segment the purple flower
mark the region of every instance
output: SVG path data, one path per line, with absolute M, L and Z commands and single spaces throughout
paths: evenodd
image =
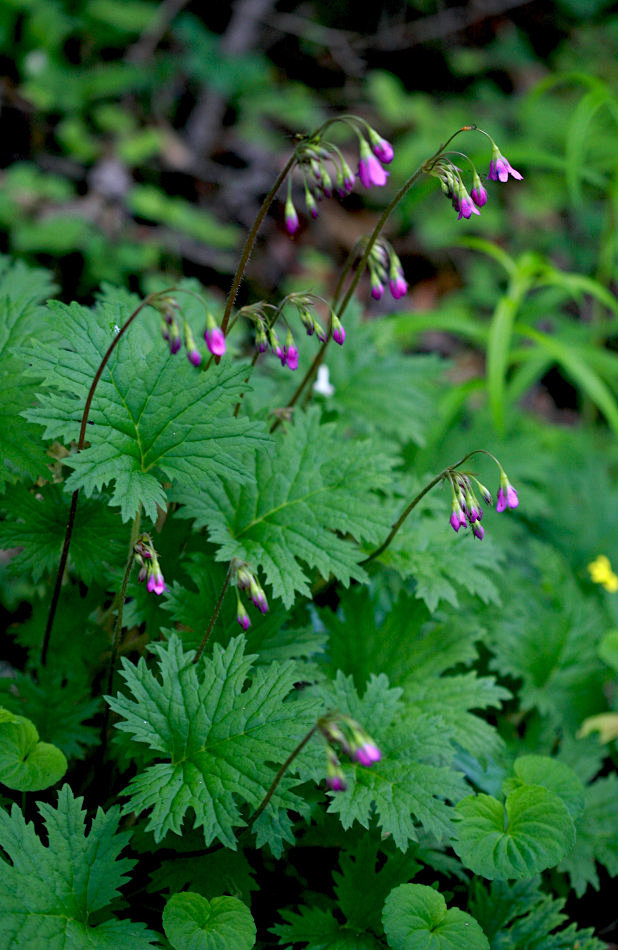
M 479 208 L 483 207 L 487 201 L 487 192 L 479 180 L 478 185 L 476 182 L 471 190 L 470 195 L 475 205 Z
M 200 352 L 196 349 L 192 349 L 187 351 L 187 357 L 192 364 L 197 367 L 201 366 L 202 358 Z
M 484 530 L 480 523 L 476 522 L 472 526 L 474 536 L 480 540 L 482 540 L 484 536 Z
M 226 350 L 226 342 L 225 337 L 221 329 L 215 322 L 213 317 L 209 314 L 207 318 L 207 326 L 204 335 L 205 340 L 208 348 L 211 353 L 216 356 L 222 356 Z
M 523 176 L 511 166 L 507 159 L 501 154 L 498 148 L 494 145 L 492 151 L 492 156 L 489 168 L 488 179 L 495 181 L 506 182 L 510 174 L 515 180 L 522 180 Z
M 408 285 L 402 272 L 398 271 L 391 277 L 389 285 L 391 294 L 396 301 L 407 294 L 408 290 Z
M 331 790 L 336 791 L 345 791 L 347 787 L 345 780 L 342 775 L 338 774 L 327 775 L 326 783 Z
M 354 174 L 347 164 L 342 160 L 342 164 L 337 174 L 337 190 L 340 196 L 343 197 L 351 192 L 354 186 L 355 180 Z
M 374 743 L 367 741 L 362 745 L 355 749 L 354 756 L 359 764 L 365 767 L 370 767 L 376 762 L 380 761 L 381 755 L 379 748 Z
M 287 232 L 292 236 L 298 230 L 299 224 L 299 218 L 290 196 L 288 195 L 285 207 L 285 224 Z
M 305 189 L 305 200 L 308 211 L 313 219 L 316 219 L 318 215 L 318 211 L 317 204 L 312 193 L 307 189 Z
M 163 576 L 157 564 L 155 568 L 153 564 L 153 570 L 149 572 L 149 575 L 147 581 L 147 591 L 160 595 L 164 592 L 166 588 Z
M 251 624 L 250 619 L 248 613 L 239 597 L 237 600 L 237 621 L 243 630 L 246 631 L 248 630 Z
M 376 276 L 376 278 L 372 278 L 371 295 L 373 299 L 378 300 L 382 298 L 384 291 L 384 287 L 379 281 Z
M 452 506 L 452 513 L 449 520 L 456 534 L 461 527 L 467 527 L 467 521 L 464 512 L 459 503 L 454 498 Z
M 285 347 L 284 353 L 284 357 L 282 360 L 282 365 L 287 365 L 289 369 L 293 371 L 297 369 L 298 363 L 299 352 L 296 346 L 294 344 Z
M 264 614 L 268 612 L 269 607 L 267 599 L 264 591 L 254 578 L 252 578 L 249 589 L 250 596 L 255 606 Z
M 370 150 L 367 142 L 363 139 L 360 146 L 360 156 L 358 172 L 359 178 L 363 186 L 367 188 L 374 186 L 384 186 L 388 178 L 388 173 L 382 166 L 379 160 Z
M 170 353 L 173 355 L 177 353 L 180 350 L 182 343 L 180 335 L 172 335 L 169 339 L 169 345 Z
M 332 337 L 338 345 L 343 345 L 345 338 L 345 330 L 343 326 L 337 316 L 334 313 L 332 316 Z
M 375 134 L 371 138 L 371 144 L 373 153 L 382 163 L 389 164 L 392 160 L 394 156 L 394 151 L 391 142 Z
M 501 483 L 497 493 L 496 511 L 500 513 L 506 510 L 507 507 L 511 509 L 516 508 L 519 504 L 517 491 L 513 487 L 505 476 L 504 483 L 501 476 Z
M 480 215 L 480 212 L 473 201 L 471 199 L 467 192 L 464 190 L 458 202 L 459 209 L 458 220 L 462 218 L 469 219 L 472 214 Z

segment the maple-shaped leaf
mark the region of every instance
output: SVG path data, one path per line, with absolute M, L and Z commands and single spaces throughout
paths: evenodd
M 17 353 L 17 348 L 31 338 L 36 338 L 38 346 L 43 347 L 46 341 L 45 328 L 41 326 L 42 302 L 54 292 L 51 275 L 45 271 L 28 267 L 22 262 L 11 262 L 7 257 L 0 257 L 0 391 L 2 395 L 0 406 L 0 488 L 22 476 L 33 478 L 46 472 L 45 446 L 40 436 L 40 429 L 34 424 L 25 422 L 20 414 L 35 402 L 36 382 L 24 379 L 25 362 Z
M 194 664 L 195 651 L 184 652 L 180 639 L 173 634 L 167 643 L 153 644 L 150 648 L 158 659 L 159 679 L 142 658 L 136 666 L 124 659 L 122 674 L 133 697 L 120 695 L 108 700 L 112 709 L 124 718 L 116 727 L 132 735 L 135 740 L 145 744 L 163 761 L 150 765 L 133 779 L 126 790 L 130 799 L 124 812 L 152 810 L 147 827 L 159 842 L 168 830 L 180 834 L 188 808 L 195 813 L 194 827 L 202 827 L 207 846 L 216 838 L 233 850 L 236 846 L 234 827 L 245 824 L 238 802 L 257 808 L 264 797 L 278 768 L 316 721 L 320 704 L 314 699 L 291 696 L 295 680 L 295 663 L 289 662 L 253 669 L 250 686 L 245 684 L 255 658 L 244 655 L 245 637 L 234 638 L 225 649 L 216 643 L 212 655 Z M 273 849 L 281 849 L 281 840 L 290 837 L 290 822 L 282 809 L 304 810 L 304 802 L 289 790 L 297 782 L 288 772 L 254 827 L 258 833 L 258 846 L 266 840 Z
M 540 877 L 519 881 L 504 881 L 494 880 L 489 883 L 483 882 L 477 875 L 473 882 L 469 908 L 489 939 L 492 950 L 607 950 L 607 943 L 594 937 L 592 929 L 580 930 L 573 924 L 558 930 L 568 919 L 563 909 L 566 902 L 564 898 L 555 898 L 541 890 Z
M 497 730 L 473 711 L 497 706 L 510 695 L 507 690 L 495 683 L 493 677 L 480 677 L 473 671 L 444 676 L 449 668 L 474 660 L 477 654 L 473 644 L 484 635 L 476 621 L 458 616 L 449 607 L 431 619 L 425 604 L 402 591 L 386 612 L 380 599 L 381 591 L 370 593 L 368 589 L 356 587 L 342 595 L 336 615 L 325 609 L 320 612 L 320 619 L 330 634 L 329 667 L 353 676 L 357 687 L 363 688 L 371 673 L 386 673 L 392 686 L 402 687 L 410 709 L 421 715 L 442 721 L 442 729 L 464 749 L 480 757 L 496 751 L 502 746 Z
M 432 613 L 443 600 L 458 608 L 463 591 L 478 597 L 485 603 L 500 603 L 500 598 L 495 577 L 505 559 L 505 554 L 491 539 L 489 518 L 482 520 L 487 534 L 481 544 L 470 532 L 455 536 L 448 522 L 447 504 L 435 504 L 435 500 L 444 501 L 437 494 L 432 501 L 431 515 L 414 518 L 414 514 L 407 520 L 389 548 L 379 557 L 382 562 L 393 567 L 405 578 L 414 577 L 416 596 L 424 601 Z
M 383 943 L 370 933 L 360 933 L 354 929 L 343 928 L 334 912 L 320 908 L 303 906 L 296 912 L 287 908 L 279 912 L 285 923 L 273 925 L 272 932 L 279 937 L 279 946 L 287 948 L 296 948 L 299 944 L 303 944 L 303 950 L 381 950 Z
M 45 824 L 46 845 L 38 836 L 32 823 L 26 823 L 20 809 L 14 803 L 10 814 L 0 809 L 0 845 L 11 861 L 0 858 L 0 905 L 2 909 L 2 922 L 0 928 L 0 949 L 8 950 L 74 950 L 87 947 L 93 950 L 113 950 L 120 947 L 130 947 L 135 950 L 156 946 L 157 935 L 147 930 L 144 924 L 113 918 L 92 927 L 89 921 L 90 916 L 107 908 L 117 896 L 135 862 L 118 856 L 131 837 L 129 832 L 118 833 L 119 807 L 113 807 L 107 813 L 99 808 L 87 834 L 85 828 L 85 813 L 82 809 L 83 798 L 75 798 L 67 784 L 58 793 L 58 808 L 41 802 L 37 805 Z
M 207 526 L 211 541 L 219 547 L 218 559 L 227 561 L 236 556 L 263 570 L 275 596 L 281 597 L 287 608 L 293 604 L 296 591 L 305 596 L 310 595 L 309 579 L 302 565 L 317 569 L 325 579 L 332 575 L 347 585 L 351 579 L 364 580 L 367 576 L 359 564 L 365 555 L 354 541 L 380 542 L 387 533 L 390 523 L 378 491 L 389 484 L 391 461 L 376 451 L 371 441 L 349 440 L 336 424 L 320 424 L 320 409 L 314 407 L 305 413 L 299 413 L 285 433 L 277 433 L 276 450 L 272 456 L 256 455 L 250 469 L 250 478 L 243 486 L 226 480 L 204 484 L 199 491 L 180 491 L 173 496 L 184 504 L 184 515 L 194 518 L 197 527 Z
M 370 678 L 363 696 L 359 697 L 351 678 L 338 673 L 334 683 L 317 686 L 315 692 L 320 695 L 326 708 L 351 716 L 369 732 L 382 753 L 381 760 L 368 768 L 342 761 L 348 787 L 346 791 L 331 793 L 330 812 L 338 814 L 345 829 L 357 821 L 367 829 L 374 812 L 383 834 L 391 835 L 396 846 L 404 852 L 409 842 L 418 840 L 417 823 L 439 840 L 452 833 L 451 821 L 455 811 L 446 801 L 456 802 L 469 791 L 460 773 L 446 763 L 452 762 L 454 753 L 450 731 L 436 718 L 408 711 L 401 699 L 401 690 L 389 688 L 387 677 L 382 674 Z
M 444 361 L 434 355 L 405 354 L 398 348 L 378 348 L 374 342 L 380 321 L 360 322 L 358 308 L 350 308 L 346 317 L 346 336 L 345 347 L 330 347 L 327 357 L 329 380 L 335 391 L 326 401 L 327 410 L 334 410 L 356 433 L 367 434 L 377 430 L 389 438 L 402 442 L 410 440 L 420 445 L 424 445 L 426 433 L 438 412 L 437 399 L 441 377 L 444 370 Z
M 559 870 L 568 872 L 573 887 L 578 897 L 582 896 L 590 884 L 597 891 L 600 886 L 597 863 L 605 867 L 610 877 L 616 877 L 618 873 L 618 776 L 611 774 L 594 782 L 585 789 L 585 805 L 583 814 L 576 825 L 577 835 L 574 850 L 560 863 Z
M 22 485 L 10 486 L 0 503 L 0 507 L 6 512 L 6 518 L 0 524 L 0 548 L 20 548 L 9 563 L 8 569 L 11 574 L 29 572 L 35 581 L 57 569 L 65 535 L 71 499 L 58 484 L 47 484 L 32 492 Z M 110 510 L 105 500 L 98 497 L 80 500 L 70 552 L 70 566 L 87 585 L 96 577 L 100 577 L 104 562 L 122 563 L 128 540 L 128 529 L 119 526 L 117 514 Z
M 250 367 L 225 361 L 201 373 L 180 354 L 172 357 L 159 336 L 159 315 L 147 307 L 119 342 L 104 371 L 94 396 L 87 432 L 88 447 L 64 460 L 74 471 L 66 483 L 69 490 L 81 488 L 88 496 L 113 482 L 112 504 L 120 506 L 123 520 L 132 519 L 142 504 L 146 515 L 156 521 L 157 507 L 166 505 L 165 481 L 196 489 L 222 475 L 241 482 L 250 476 L 250 450 L 269 444 L 264 424 L 234 418 L 231 411 L 243 390 Z M 77 304 L 49 303 L 47 318 L 63 341 L 56 348 L 22 348 L 33 372 L 43 379 L 48 391 L 40 395 L 38 407 L 25 413 L 28 419 L 45 426 L 45 438 L 76 440 L 88 390 L 102 358 L 120 327 L 137 303 L 123 293 L 110 293 L 92 310 Z
M 318 670 L 311 658 L 324 652 L 327 636 L 323 629 L 313 629 L 307 622 L 306 608 L 303 604 L 295 617 L 280 604 L 274 604 L 264 615 L 248 601 L 251 624 L 245 634 L 248 652 L 256 654 L 256 662 L 260 664 L 292 659 L 296 661 L 297 681 L 312 682 L 317 678 Z M 183 560 L 183 567 L 190 578 L 186 585 L 174 582 L 161 604 L 162 608 L 171 615 L 185 649 L 198 647 L 202 639 L 215 603 L 226 577 L 227 567 L 216 561 L 211 547 L 209 555 L 196 551 Z M 208 649 L 216 642 L 226 644 L 239 630 L 236 614 L 236 598 L 228 594 L 224 601 L 210 638 Z M 168 631 L 164 628 L 161 633 L 166 636 Z

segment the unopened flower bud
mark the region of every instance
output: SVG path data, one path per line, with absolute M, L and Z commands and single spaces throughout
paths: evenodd
M 345 330 L 336 314 L 333 313 L 331 319 L 332 336 L 336 343 L 343 345 L 345 338 Z

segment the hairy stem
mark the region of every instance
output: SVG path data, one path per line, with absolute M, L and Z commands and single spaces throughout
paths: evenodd
M 226 576 L 210 619 L 204 635 L 193 661 L 194 664 L 198 662 L 207 644 L 219 615 L 223 602 L 226 593 L 231 579 L 232 567 L 230 563 Z
M 473 450 L 456 463 L 447 467 L 431 480 L 413 499 L 407 506 L 399 517 L 393 524 L 389 533 L 380 546 L 364 559 L 358 563 L 364 565 L 370 562 L 380 555 L 390 544 L 408 516 L 427 493 L 447 476 L 449 472 L 454 471 L 472 456 L 478 452 L 483 452 L 486 450 Z
M 79 488 L 72 495 L 66 530 L 61 555 L 48 615 L 41 651 L 41 665 L 45 666 L 54 622 L 64 575 L 66 567 L 75 521 Z M 89 414 L 95 391 L 105 368 L 111 356 L 119 341 L 142 310 L 157 297 L 170 293 L 170 289 L 162 292 L 147 296 L 133 312 L 116 335 L 105 353 L 94 377 L 88 393 L 82 417 L 77 448 L 78 453 L 84 448 L 86 430 Z
M 235 275 L 227 298 L 224 312 L 221 322 L 221 331 L 226 334 L 233 305 L 239 288 L 258 233 L 263 220 L 278 190 L 296 161 L 296 154 L 294 151 L 275 181 L 271 189 L 264 200 L 256 218 L 247 237 Z

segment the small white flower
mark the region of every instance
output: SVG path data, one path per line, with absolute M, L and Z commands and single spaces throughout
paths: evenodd
M 329 370 L 327 366 L 321 365 L 318 369 L 317 374 L 317 378 L 313 386 L 314 391 L 319 394 L 328 397 L 332 396 L 335 392 L 335 387 L 329 382 Z

